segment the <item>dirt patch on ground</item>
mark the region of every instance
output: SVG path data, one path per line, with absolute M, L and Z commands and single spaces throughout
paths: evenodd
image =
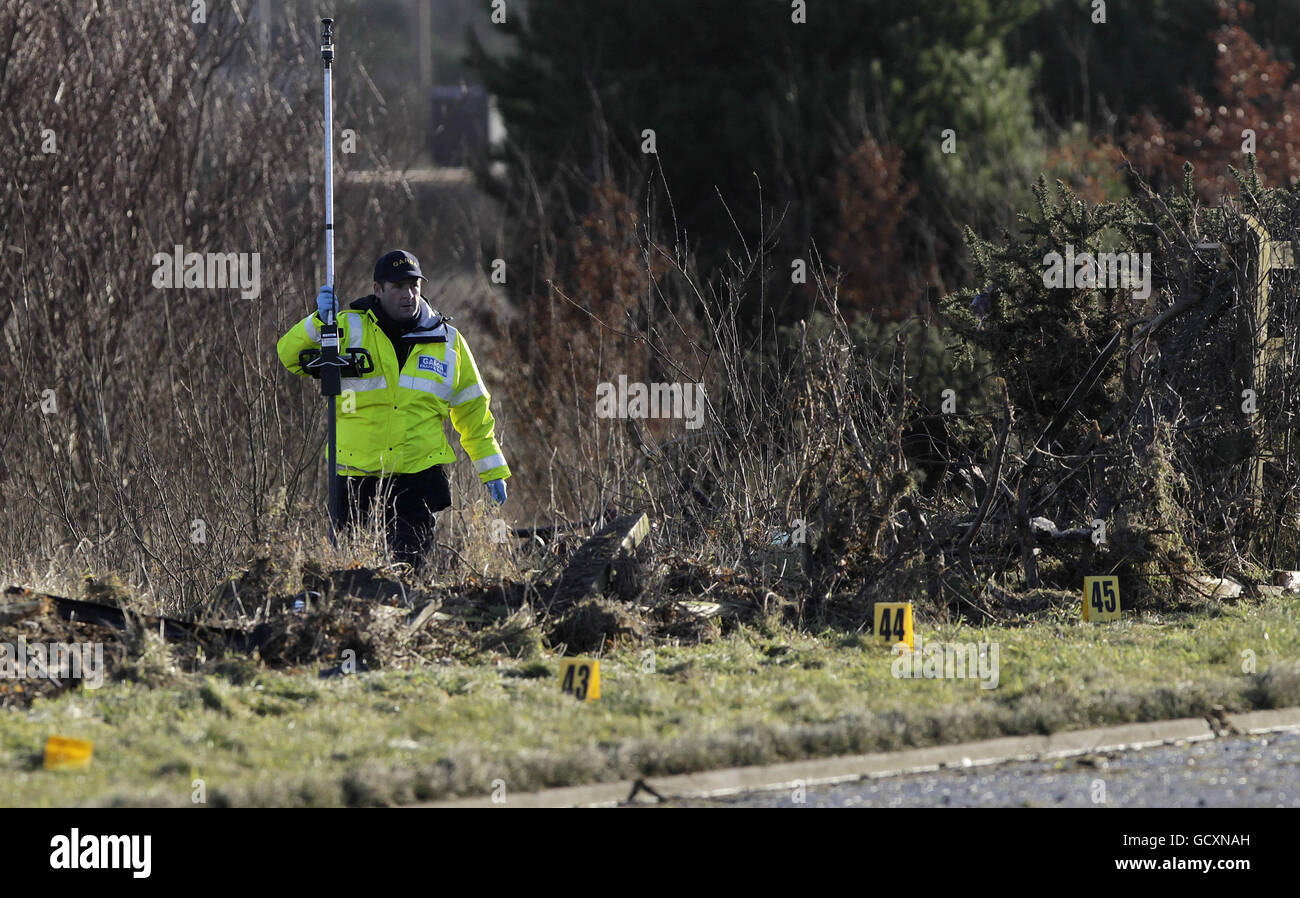
M 83 622 L 63 620 L 56 615 L 45 613 L 0 625 L 0 709 L 27 707 L 36 697 L 52 698 L 81 685 L 79 676 L 94 665 L 89 678 L 107 680 L 117 675 L 127 655 L 125 634 L 110 627 Z M 44 663 L 36 663 L 35 646 L 42 646 Z M 51 657 L 48 646 L 67 647 L 53 654 L 62 657 Z M 74 662 L 68 650 L 77 645 L 79 655 Z M 94 646 L 100 646 L 97 658 Z
M 564 645 L 566 654 L 582 654 L 597 653 L 625 642 L 637 643 L 645 639 L 650 628 L 643 617 L 624 604 L 604 598 L 591 598 L 578 603 L 563 615 L 550 630 L 550 641 L 553 646 Z
M 573 540 L 556 542 L 557 556 L 549 566 L 549 579 L 532 582 L 488 581 L 470 575 L 458 582 L 416 581 L 405 568 L 379 569 L 360 566 L 327 571 L 312 561 L 295 570 L 276 558 L 262 557 L 218 584 L 191 620 L 137 614 L 142 605 L 116 578 L 87 579 L 83 597 L 59 597 L 12 586 L 0 599 L 0 644 L 18 645 L 83 643 L 100 647 L 103 679 L 132 679 L 157 686 L 194 672 L 247 679 L 251 670 L 317 668 L 321 675 L 506 658 L 533 660 L 548 650 L 570 654 L 597 653 L 621 644 L 711 641 L 737 621 L 763 611 L 780 597 L 753 586 L 738 574 L 683 559 L 649 568 L 640 557 L 618 557 L 606 581 L 575 598 L 561 555 L 574 556 Z M 51 696 L 80 684 L 78 678 L 0 677 L 0 707 L 25 707 L 37 696 Z
M 84 599 L 67 599 L 12 586 L 0 599 L 0 652 L 37 644 L 87 644 L 100 646 L 103 679 L 125 678 L 156 685 L 195 672 L 245 680 L 258 670 L 315 668 L 322 676 L 370 670 L 509 659 L 535 661 L 547 650 L 573 654 L 600 653 L 619 645 L 709 643 L 744 622 L 798 621 L 805 610 L 802 598 L 777 593 L 761 570 L 727 568 L 696 557 L 662 551 L 651 559 L 646 551 L 618 556 L 586 592 L 574 591 L 562 554 L 576 562 L 584 556 L 568 542 L 554 541 L 556 556 L 541 561 L 536 582 L 490 581 L 471 575 L 454 582 L 412 578 L 407 567 L 325 570 L 312 561 L 295 570 L 271 557 L 258 557 L 245 569 L 215 585 L 212 594 L 192 620 L 167 619 L 134 613 L 142 605 L 113 578 L 87 579 Z M 0 707 L 27 706 L 36 696 L 53 696 L 80 683 L 64 666 L 53 677 L 5 676 L 0 653 Z M 1004 598 L 1007 615 L 1021 622 L 1074 605 L 1079 599 L 1064 591 L 1042 589 Z M 858 617 L 848 625 L 859 631 L 870 617 Z

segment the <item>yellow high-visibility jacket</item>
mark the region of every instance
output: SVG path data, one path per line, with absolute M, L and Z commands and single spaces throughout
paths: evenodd
M 360 299 L 338 313 L 340 354 L 351 348 L 364 347 L 374 360 L 374 371 L 362 377 L 342 377 L 342 395 L 336 397 L 337 473 L 348 476 L 404 474 L 455 461 L 455 454 L 444 435 L 443 422 L 449 416 L 483 483 L 511 475 L 495 435 L 495 420 L 489 409 L 490 396 L 465 339 L 420 299 L 420 321 L 401 338 L 412 344 L 404 365 L 398 370 L 397 353 L 368 302 Z M 292 327 L 278 342 L 277 351 L 282 364 L 294 375 L 309 376 L 299 363 L 299 352 L 320 345 L 322 320 L 315 311 Z

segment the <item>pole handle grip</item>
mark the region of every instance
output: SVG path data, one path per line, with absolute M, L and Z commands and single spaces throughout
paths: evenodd
M 334 53 L 333 40 L 333 18 L 322 18 L 321 51 L 323 61 L 327 67 L 331 65 Z

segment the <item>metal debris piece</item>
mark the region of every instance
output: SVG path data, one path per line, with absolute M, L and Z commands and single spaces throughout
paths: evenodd
M 650 528 L 648 516 L 642 512 L 618 517 L 582 545 L 573 555 L 555 585 L 552 602 L 560 607 L 577 602 L 593 592 L 603 592 L 609 584 L 611 569 L 618 561 L 628 559 L 640 543 L 648 536 Z

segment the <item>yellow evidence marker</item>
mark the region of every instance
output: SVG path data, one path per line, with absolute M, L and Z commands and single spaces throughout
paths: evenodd
M 911 603 L 876 603 L 874 607 L 874 641 L 891 646 L 901 643 L 906 645 L 909 650 L 914 649 L 913 614 L 913 607 Z
M 44 751 L 44 769 L 50 770 L 83 768 L 89 765 L 93 752 L 93 742 L 52 736 L 47 741 Z
M 1118 579 L 1117 575 L 1084 577 L 1083 622 L 1104 622 L 1120 620 L 1121 614 Z
M 580 658 L 563 659 L 561 671 L 562 676 L 561 691 L 583 701 L 592 701 L 600 698 L 600 683 L 599 660 Z

